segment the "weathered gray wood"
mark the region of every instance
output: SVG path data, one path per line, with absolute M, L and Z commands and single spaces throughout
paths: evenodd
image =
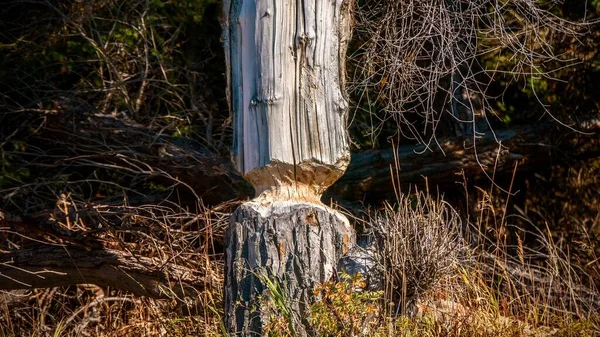
M 208 276 L 201 276 L 202 272 L 193 270 L 173 264 L 165 264 L 162 260 L 133 255 L 128 252 L 106 249 L 88 251 L 67 245 L 63 246 L 53 246 L 41 244 L 31 248 L 0 253 L 0 289 L 5 290 L 42 288 L 74 285 L 79 284 L 93 284 L 104 287 L 108 286 L 142 296 L 149 296 L 155 298 L 174 298 L 195 297 L 208 284 L 213 284 L 218 281 Z
M 364 282 L 364 290 L 371 291 L 380 291 L 384 290 L 384 274 L 383 267 L 377 257 L 377 246 L 375 241 L 358 243 L 338 261 L 337 269 L 339 274 L 344 273 L 353 276 L 360 274 Z
M 275 199 L 296 199 L 316 202 L 324 190 L 343 174 L 350 158 L 346 125 L 348 103 L 344 95 L 344 64 L 346 48 L 350 35 L 350 1 L 338 0 L 323 1 L 255 0 L 231 0 L 224 3 L 225 29 L 224 36 L 226 57 L 228 65 L 229 99 L 234 121 L 234 135 L 233 158 L 237 168 L 254 187 L 257 194 L 273 195 Z
M 328 280 L 334 274 L 338 260 L 355 244 L 355 235 L 346 218 L 329 208 L 313 204 L 280 201 L 267 205 L 251 202 L 240 206 L 232 216 L 230 226 L 226 236 L 227 250 L 225 296 L 225 321 L 227 330 L 234 336 L 262 336 L 268 320 L 264 302 L 269 300 L 269 294 L 263 281 L 264 277 L 281 284 L 287 300 L 286 306 L 291 309 L 294 328 L 298 336 L 305 336 L 310 329 L 305 316 L 309 305 L 314 301 L 313 290 L 315 286 Z

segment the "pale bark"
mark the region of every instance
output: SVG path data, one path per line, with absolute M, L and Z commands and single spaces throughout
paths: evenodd
M 272 0 L 267 1 L 233 0 L 224 3 L 225 25 L 225 49 L 228 67 L 229 98 L 234 120 L 233 159 L 237 168 L 254 187 L 257 195 L 263 194 L 268 198 L 289 200 L 293 199 L 316 202 L 324 190 L 342 175 L 349 162 L 349 151 L 346 124 L 348 103 L 344 95 L 344 65 L 346 46 L 350 36 L 350 1 L 337 0 L 325 1 L 302 1 Z

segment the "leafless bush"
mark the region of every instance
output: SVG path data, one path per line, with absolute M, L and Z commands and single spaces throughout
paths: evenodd
M 490 83 L 501 75 L 508 75 L 513 80 L 523 77 L 551 78 L 554 70 L 574 62 L 572 57 L 555 51 L 551 41 L 566 37 L 576 41 L 590 24 L 570 22 L 554 14 L 560 1 L 512 0 L 504 1 L 485 0 L 366 0 L 356 8 L 356 51 L 350 58 L 353 80 L 349 88 L 356 98 L 357 108 L 371 112 L 372 136 L 376 135 L 388 119 L 395 119 L 404 135 L 427 144 L 433 140 L 443 113 L 449 113 L 458 133 L 475 135 L 489 127 L 486 114 L 493 112 L 487 90 Z M 482 56 L 492 61 L 483 63 Z
M 410 311 L 421 295 L 437 286 L 439 281 L 451 274 L 463 256 L 466 251 L 460 231 L 461 223 L 457 213 L 445 202 L 431 199 L 428 195 L 420 193 L 413 197 L 404 195 L 399 198 L 397 206 L 387 205 L 385 209 L 374 216 L 367 227 L 373 232 L 376 242 L 376 261 L 383 267 L 386 297 L 397 304 L 396 310 L 403 313 Z
M 554 240 L 548 228 L 532 231 L 528 231 L 510 224 L 514 216 L 505 216 L 499 223 L 481 224 L 485 217 L 477 218 L 475 223 L 465 224 L 451 207 L 442 201 L 433 199 L 427 194 L 420 193 L 413 195 L 399 195 L 397 206 L 388 205 L 370 219 L 367 227 L 374 235 L 374 248 L 368 251 L 369 261 L 374 260 L 377 266 L 368 277 L 383 277 L 386 303 L 394 303 L 392 314 L 413 314 L 426 307 L 434 308 L 442 303 L 452 303 L 456 310 L 483 308 L 499 317 L 525 317 L 525 321 L 537 325 L 552 326 L 556 317 L 562 317 L 565 325 L 581 320 L 595 320 L 600 312 L 600 297 L 593 278 L 573 262 L 569 255 L 567 243 Z M 501 217 L 503 212 L 494 210 Z

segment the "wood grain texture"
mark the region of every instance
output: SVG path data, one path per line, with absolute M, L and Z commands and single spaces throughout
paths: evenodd
M 265 277 L 272 281 L 281 283 L 286 302 L 292 313 L 292 318 L 297 336 L 306 336 L 306 329 L 310 327 L 306 319 L 307 309 L 314 300 L 313 287 L 330 279 L 335 272 L 338 260 L 355 245 L 355 235 L 346 218 L 331 209 L 314 204 L 279 201 L 266 205 L 251 202 L 241 205 L 232 216 L 230 226 L 226 236 L 227 248 L 225 296 L 225 321 L 226 327 L 232 336 L 262 336 L 268 320 L 268 310 L 264 305 L 270 298 L 264 281 Z
M 310 198 L 310 194 L 318 194 L 342 175 L 349 162 L 348 138 L 346 128 L 348 104 L 344 94 L 344 63 L 346 48 L 350 35 L 350 2 L 341 0 L 314 1 L 260 0 L 234 0 L 224 2 L 224 37 L 226 57 L 228 68 L 229 99 L 234 121 L 233 159 L 237 168 L 255 188 L 257 195 L 284 186 L 303 186 L 299 199 Z M 291 196 L 286 191 L 286 200 Z M 275 191 L 274 196 L 283 194 Z
M 121 290 L 128 291 L 134 294 L 156 298 L 174 298 L 195 297 L 203 289 L 206 284 L 217 283 L 216 279 L 211 280 L 209 276 L 187 268 L 170 264 L 165 264 L 158 260 L 141 256 L 135 256 L 127 252 L 107 249 L 88 251 L 70 246 L 54 245 L 40 245 L 34 248 L 13 251 L 0 254 L 0 289 L 5 290 L 42 288 L 75 285 L 80 284 L 93 284 L 103 287 L 109 286 Z

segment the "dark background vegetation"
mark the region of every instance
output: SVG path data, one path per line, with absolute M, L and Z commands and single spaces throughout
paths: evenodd
M 153 212 L 149 219 L 186 214 L 168 221 L 186 230 L 202 230 L 201 222 L 189 225 L 187 221 L 209 208 L 229 202 L 218 211 L 205 213 L 209 219 L 228 213 L 239 201 L 252 196 L 252 190 L 232 170 L 228 160 L 231 137 L 231 120 L 225 95 L 225 63 L 221 40 L 221 2 L 217 0 L 123 0 L 49 1 L 8 1 L 0 5 L 0 209 L 43 231 L 57 230 L 52 224 L 38 219 L 53 213 L 58 222 L 83 220 L 82 209 L 122 207 L 109 213 L 125 225 L 127 216 L 122 208 L 153 204 L 171 209 L 167 213 Z M 455 183 L 429 181 L 429 191 L 438 191 L 467 218 L 485 217 L 487 222 L 498 222 L 508 216 L 510 222 L 525 228 L 549 229 L 555 241 L 568 249 L 572 259 L 583 266 L 590 275 L 600 281 L 597 262 L 600 252 L 600 153 L 594 150 L 559 154 L 540 167 L 521 172 L 496 172 L 496 187 L 487 178 L 457 177 Z M 598 115 L 600 106 L 600 30 L 592 23 L 579 38 L 548 37 L 555 53 L 571 60 L 566 68 L 557 60 L 545 65 L 555 79 L 534 75 L 497 74 L 486 92 L 492 107 L 488 116 L 494 131 L 553 120 L 546 111 L 567 125 L 581 117 Z M 372 134 L 372 113 L 378 114 L 378 103 L 365 108 L 361 96 L 374 94 L 356 90 L 349 92 L 352 105 L 350 131 L 355 152 L 414 144 L 415 139 L 398 132 L 399 128 L 393 118 L 379 124 L 378 133 Z M 600 3 L 569 0 L 559 3 L 548 2 L 555 14 L 575 21 L 598 18 Z M 189 246 L 200 247 L 217 262 L 221 258 L 223 219 L 214 230 L 215 242 L 207 246 L 207 232 L 180 239 Z M 478 56 L 480 63 L 511 69 L 511 55 L 499 51 Z M 70 237 L 101 228 L 92 215 L 69 229 Z M 0 248 L 4 251 L 32 243 L 8 233 L 0 233 Z M 365 204 L 358 200 L 345 200 L 360 208 L 378 207 L 382 202 L 375 195 Z M 439 137 L 451 137 L 452 122 L 443 122 L 438 129 Z M 138 234 L 120 233 L 121 241 L 129 243 L 142 240 Z M 351 53 L 360 51 L 361 34 L 357 31 Z M 594 136 L 581 145 L 595 148 L 600 139 Z M 348 63 L 349 77 L 354 69 L 357 56 Z M 77 209 L 58 212 L 65 205 Z M 422 123 L 417 117 L 411 117 L 410 122 Z M 143 210 L 129 211 L 141 217 Z

